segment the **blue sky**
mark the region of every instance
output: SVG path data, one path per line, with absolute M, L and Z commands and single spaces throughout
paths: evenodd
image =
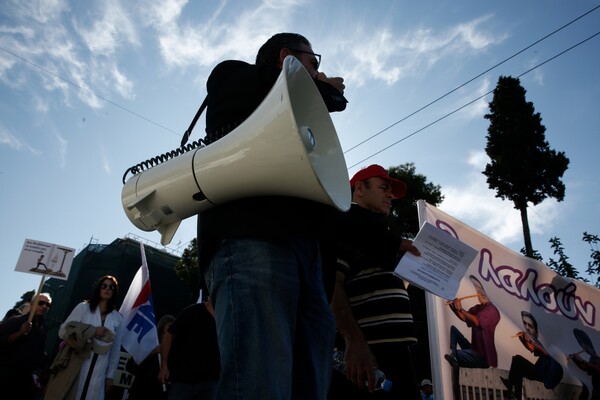
M 371 1 L 166 1 L 123 2 L 114 0 L 90 1 L 36 1 L 0 0 L 0 222 L 0 309 L 3 314 L 25 291 L 38 288 L 39 277 L 14 271 L 25 238 L 81 249 L 91 242 L 107 243 L 131 233 L 158 243 L 160 235 L 137 230 L 126 217 L 121 206 L 122 175 L 128 167 L 178 146 L 181 137 L 205 95 L 206 77 L 217 63 L 228 58 L 252 62 L 260 45 L 274 33 L 285 31 L 302 33 L 312 42 L 314 51 L 323 55 L 321 70 L 331 76 L 343 76 L 346 84 L 347 110 L 332 115 L 351 175 L 367 164 L 377 163 L 387 167 L 410 162 L 433 183 L 441 185 L 445 200 L 439 208 L 517 251 L 523 246 L 520 218 L 511 203 L 497 199 L 481 173 L 487 160 L 484 150 L 488 121 L 483 118 L 492 95 L 475 100 L 494 89 L 500 75 L 521 76 L 521 83 L 547 129 L 546 138 L 552 148 L 565 152 L 571 163 L 563 178 L 567 192 L 564 202 L 548 200 L 529 210 L 533 244 L 546 259 L 552 255 L 548 239 L 559 236 L 571 261 L 583 273 L 591 249 L 581 239 L 583 231 L 600 235 L 600 206 L 597 200 L 600 138 L 600 34 L 546 63 L 558 54 L 600 32 L 600 8 L 493 69 L 486 71 L 599 5 L 592 1 Z M 169 247 L 182 250 L 195 235 L 195 218 L 185 220 Z M 406 117 L 468 81 L 466 85 L 411 116 Z M 201 117 L 192 139 L 203 137 L 204 122 Z

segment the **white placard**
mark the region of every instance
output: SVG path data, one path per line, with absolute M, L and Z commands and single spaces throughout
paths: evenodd
M 38 275 L 43 275 L 63 280 L 67 280 L 74 257 L 75 249 L 64 246 L 44 242 L 35 240 L 26 239 L 16 266 L 15 270 L 21 272 L 32 273 Z

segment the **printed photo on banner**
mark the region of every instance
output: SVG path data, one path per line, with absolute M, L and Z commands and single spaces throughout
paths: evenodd
M 460 399 L 465 390 L 476 390 L 481 393 L 506 393 L 508 398 L 571 399 L 587 398 L 593 393 L 600 394 L 600 359 L 596 352 L 600 345 L 600 325 L 597 308 L 600 303 L 600 289 L 581 281 L 563 277 L 542 263 L 517 253 L 425 202 L 418 201 L 420 223 L 428 222 L 475 249 L 478 253 L 461 281 L 455 299 L 447 300 L 428 293 L 428 324 L 436 333 L 429 336 L 436 338 L 431 344 L 432 360 L 442 360 L 432 363 L 436 398 Z

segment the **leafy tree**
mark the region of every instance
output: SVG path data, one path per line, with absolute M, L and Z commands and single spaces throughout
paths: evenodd
M 414 238 L 419 231 L 419 227 L 418 215 L 416 205 L 417 200 L 423 200 L 435 206 L 439 205 L 443 200 L 444 196 L 442 195 L 440 186 L 432 183 L 428 182 L 426 176 L 416 173 L 415 163 L 410 162 L 394 167 L 388 168 L 388 174 L 392 177 L 401 180 L 407 184 L 407 194 L 402 198 L 393 202 L 393 206 L 388 219 L 388 223 L 391 229 L 401 233 L 404 237 Z
M 539 251 L 534 249 L 532 254 L 528 256 L 531 258 L 537 260 L 541 262 L 544 262 L 543 257 Z M 520 251 L 521 254 L 526 255 L 527 255 L 526 252 L 525 248 L 521 248 Z
M 179 278 L 190 285 L 192 297 L 197 296 L 201 288 L 200 281 L 200 269 L 198 260 L 197 245 L 197 240 L 195 237 L 183 252 L 181 259 L 176 262 L 175 269 L 176 274 Z M 193 298 L 189 301 L 196 301 L 198 298 Z
M 582 279 L 579 275 L 577 269 L 568 261 L 569 257 L 564 254 L 564 248 L 561 241 L 558 237 L 554 237 L 549 240 L 551 244 L 551 248 L 554 250 L 554 254 L 559 256 L 558 260 L 555 260 L 551 257 L 548 262 L 548 266 L 554 270 L 562 276 L 581 280 L 586 281 L 586 279 Z
M 526 92 L 517 78 L 501 76 L 494 91 L 493 101 L 489 103 L 490 113 L 484 116 L 491 122 L 488 128 L 486 151 L 491 160 L 482 173 L 486 176 L 489 187 L 496 190 L 496 197 L 511 200 L 521 215 L 526 255 L 531 257 L 534 253 L 531 241 L 527 212 L 528 203 L 538 204 L 548 197 L 552 197 L 560 201 L 564 199 L 565 187 L 561 179 L 570 162 L 564 153 L 550 149 L 545 137 L 545 129 L 540 114 L 536 113 L 532 103 L 526 101 Z
M 591 261 L 589 261 L 586 272 L 592 276 L 597 275 L 596 279 L 595 286 L 600 288 L 600 252 L 598 244 L 600 241 L 600 237 L 597 235 L 591 235 L 584 231 L 582 240 L 586 242 L 590 245 L 591 249 Z
M 560 238 L 554 237 L 549 240 L 554 251 L 554 254 L 559 256 L 558 261 L 550 257 L 546 264 L 562 276 L 576 279 L 590 283 L 589 279 L 581 276 L 577 268 L 570 263 L 567 255 L 566 255 Z M 595 286 L 600 288 L 600 252 L 599 248 L 600 238 L 598 235 L 594 235 L 584 232 L 582 240 L 588 243 L 591 249 L 590 258 L 592 259 L 588 262 L 586 272 L 591 276 L 596 276 Z M 534 251 L 534 258 L 540 261 L 544 262 L 539 252 Z M 524 253 L 524 249 L 521 249 L 521 253 Z

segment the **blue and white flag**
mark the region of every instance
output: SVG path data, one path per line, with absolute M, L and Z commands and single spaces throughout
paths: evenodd
M 144 246 L 140 243 L 142 263 L 141 267 L 136 274 L 131 284 L 119 312 L 123 315 L 122 345 L 125 349 L 133 358 L 137 364 L 141 363 L 159 343 L 148 269 L 145 255 Z

